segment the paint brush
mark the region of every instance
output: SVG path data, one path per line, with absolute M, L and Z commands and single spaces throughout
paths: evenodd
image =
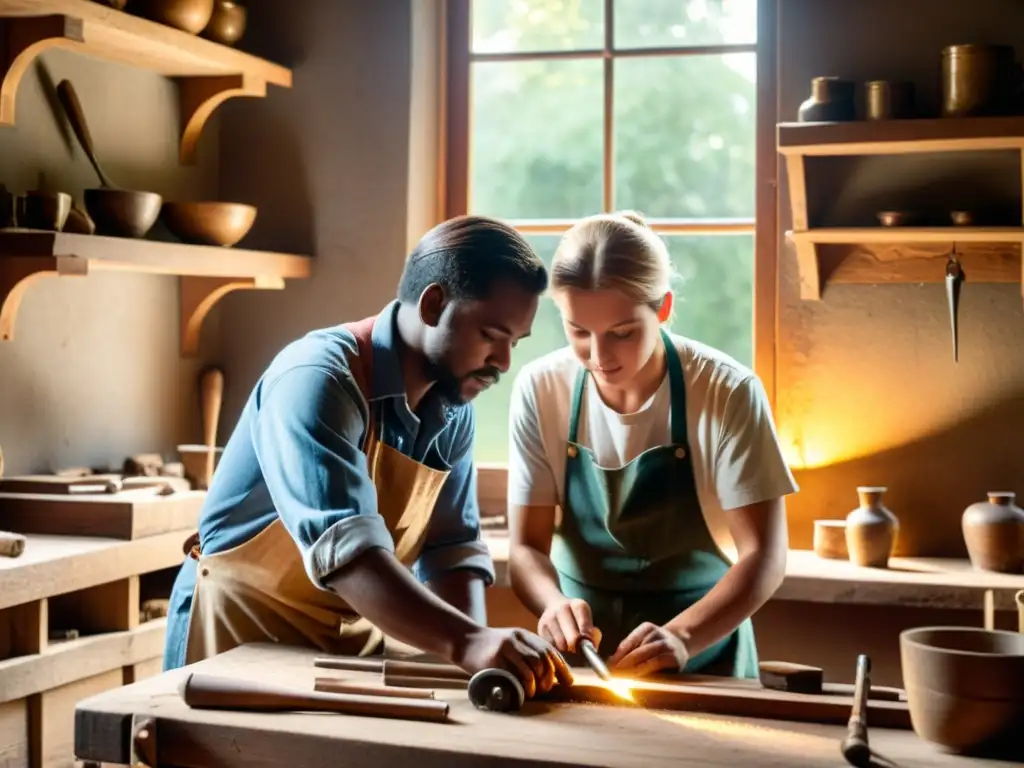
M 587 638 L 582 638 L 579 643 L 579 647 L 582 654 L 587 663 L 600 679 L 605 680 L 611 680 L 611 675 L 607 666 L 603 660 L 599 655 L 591 640 Z

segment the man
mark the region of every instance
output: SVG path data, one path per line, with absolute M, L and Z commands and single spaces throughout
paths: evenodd
M 494 579 L 493 563 L 481 538 L 473 461 L 474 417 L 470 401 L 510 368 L 512 346 L 529 333 L 548 274 L 525 240 L 511 227 L 486 217 L 458 217 L 430 230 L 408 257 L 396 299 L 374 318 L 312 332 L 283 348 L 259 379 L 225 448 L 202 511 L 198 532 L 172 592 L 164 667 L 169 670 L 248 642 L 277 642 L 345 655 L 379 652 L 384 634 L 433 653 L 471 672 L 499 665 L 518 674 L 529 696 L 572 678 L 559 653 L 539 636 L 520 630 L 486 628 L 483 588 Z

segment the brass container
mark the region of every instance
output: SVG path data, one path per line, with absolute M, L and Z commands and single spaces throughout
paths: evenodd
M 999 45 L 964 44 L 948 46 L 942 50 L 942 116 L 955 117 L 1008 114 L 1015 99 L 1016 73 L 1015 51 L 1011 46 Z
M 914 99 L 914 85 L 910 82 L 901 81 L 897 82 L 880 80 L 867 82 L 865 88 L 866 115 L 868 120 L 883 120 L 907 118 L 912 116 Z
M 247 14 L 245 6 L 231 0 L 215 0 L 213 13 L 208 25 L 202 32 L 203 36 L 222 44 L 231 46 L 237 43 L 243 35 L 247 24 Z

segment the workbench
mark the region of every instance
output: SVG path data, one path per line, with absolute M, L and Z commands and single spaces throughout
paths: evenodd
M 674 765 L 727 767 L 748 766 L 845 766 L 839 748 L 845 726 L 642 709 L 632 705 L 528 702 L 519 713 L 494 713 L 475 710 L 462 690 L 436 690 L 437 697 L 450 701 L 450 723 L 439 723 L 312 713 L 275 714 L 189 709 L 179 696 L 178 685 L 191 672 L 238 678 L 310 691 L 315 677 L 330 675 L 368 684 L 379 684 L 380 674 L 326 670 L 313 666 L 314 652 L 271 645 L 252 645 L 80 701 L 75 712 L 75 753 L 80 760 L 120 764 L 130 763 L 132 734 L 146 729 L 155 747 L 157 765 L 185 768 L 244 768 L 409 765 L 419 768 L 590 766 L 633 768 Z M 994 768 L 1015 763 L 964 758 L 943 753 L 908 730 L 869 729 L 871 746 L 900 767 L 983 766 Z

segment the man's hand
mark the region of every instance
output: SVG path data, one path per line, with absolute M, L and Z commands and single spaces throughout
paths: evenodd
M 640 677 L 664 670 L 676 672 L 684 669 L 689 659 L 689 654 L 685 640 L 667 628 L 646 622 L 640 625 L 625 638 L 608 662 L 610 668 L 634 677 Z
M 538 623 L 538 631 L 541 637 L 550 642 L 561 652 L 575 652 L 580 639 L 585 637 L 590 639 L 594 646 L 598 647 L 602 636 L 600 630 L 593 626 L 591 607 L 584 600 L 564 598 L 549 605 L 542 614 Z
M 453 659 L 454 663 L 471 673 L 490 668 L 503 668 L 515 673 L 523 685 L 527 698 L 531 698 L 539 692 L 548 692 L 558 683 L 568 686 L 572 684 L 573 678 L 568 665 L 556 649 L 539 636 L 521 629 L 504 629 L 481 627 L 478 631 L 471 633 L 466 642 Z

